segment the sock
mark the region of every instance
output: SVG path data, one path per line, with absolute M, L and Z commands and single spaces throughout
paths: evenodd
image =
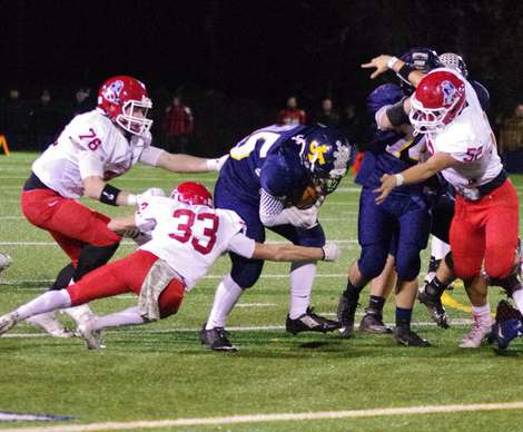
M 351 283 L 350 279 L 348 279 L 347 282 L 347 287 L 343 294 L 348 300 L 357 303 L 359 299 L 360 292 L 362 291 L 363 287 L 357 287 Z
M 137 325 L 146 323 L 146 320 L 140 315 L 138 306 L 135 306 L 118 312 L 103 316 L 96 317 L 92 326 L 94 330 L 101 330 L 105 328 L 132 325 Z
M 447 286 L 447 285 L 440 281 L 438 277 L 434 275 L 434 277 L 425 287 L 425 292 L 429 295 L 435 297 L 441 297 Z
M 369 305 L 368 303 L 367 313 L 371 313 L 382 316 L 383 309 L 385 302 L 385 298 L 380 296 L 371 295 L 369 299 Z
M 518 310 L 523 314 L 523 289 L 518 289 L 512 293 L 512 298 L 514 301 Z
M 412 315 L 412 309 L 406 309 L 404 308 L 396 307 L 396 326 L 399 327 L 403 327 L 410 328 L 411 321 Z
M 312 288 L 316 272 L 316 263 L 307 263 L 303 264 L 291 263 L 290 282 L 290 293 L 289 316 L 292 319 L 296 319 L 306 313 L 308 306 L 309 308 Z
M 243 292 L 242 288 L 233 280 L 230 274 L 228 273 L 220 283 L 216 291 L 212 308 L 208 318 L 205 329 L 209 330 L 216 327 L 225 327 L 226 320 Z
M 32 316 L 56 310 L 62 308 L 67 307 L 71 305 L 71 300 L 68 291 L 64 289 L 62 290 L 54 290 L 46 292 L 33 300 L 23 305 L 14 311 L 14 312 L 19 320 L 23 320 Z
M 490 312 L 490 306 L 488 303 L 483 306 L 472 306 L 472 312 L 473 316 L 478 318 L 479 320 L 484 321 L 492 321 L 491 315 Z

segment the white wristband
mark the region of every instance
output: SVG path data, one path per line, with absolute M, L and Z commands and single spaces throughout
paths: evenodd
M 405 180 L 403 175 L 401 174 L 395 174 L 396 186 L 398 187 L 402 185 L 403 185 Z
M 387 67 L 392 70 L 395 64 L 399 59 L 397 57 L 393 56 L 388 60 L 387 65 Z
M 218 171 L 219 169 L 219 159 L 207 159 L 206 163 L 208 172 L 209 171 Z
M 129 193 L 127 197 L 127 205 L 130 206 L 135 206 L 137 203 L 137 195 L 135 194 Z

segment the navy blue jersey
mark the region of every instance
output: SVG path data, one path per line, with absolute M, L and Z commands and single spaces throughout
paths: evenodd
M 288 125 L 284 126 L 272 125 L 258 130 L 243 139 L 234 147 L 230 151 L 230 157 L 221 169 L 219 176 L 221 184 L 234 194 L 240 199 L 255 203 L 259 202 L 259 191 L 261 187 L 272 195 L 283 198 L 287 197 L 297 190 L 304 188 L 310 181 L 308 172 L 301 162 L 300 152 L 303 151 L 303 143 L 291 139 L 309 126 L 297 125 Z
M 489 110 L 490 104 L 490 95 L 486 87 L 479 82 L 474 80 L 469 80 L 470 83 L 474 89 L 477 95 L 479 101 L 482 108 L 485 112 Z

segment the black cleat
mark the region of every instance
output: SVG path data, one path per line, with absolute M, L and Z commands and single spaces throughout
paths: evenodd
M 441 298 L 437 296 L 428 294 L 425 289 L 422 291 L 418 292 L 418 300 L 424 305 L 425 305 L 433 321 L 440 327 L 445 329 L 449 327 L 449 318 L 447 313 L 441 302 Z
M 367 310 L 365 314 L 360 323 L 359 330 L 361 332 L 373 334 L 388 334 L 392 333 L 392 329 L 386 326 L 383 321 L 381 314 L 374 313 Z
M 431 346 L 430 342 L 424 339 L 419 336 L 409 328 L 400 326 L 394 328 L 394 338 L 398 344 L 406 346 L 421 347 L 427 347 Z
M 219 351 L 236 352 L 237 348 L 229 341 L 227 337 L 227 333 L 223 327 L 216 327 L 209 330 L 205 328 L 206 324 L 205 322 L 200 333 L 200 340 L 202 344 L 207 346 L 211 349 L 215 351 Z
M 352 336 L 354 329 L 354 325 L 355 313 L 358 306 L 357 301 L 353 301 L 347 298 L 348 297 L 343 292 L 339 300 L 337 311 L 337 317 L 339 324 L 339 330 L 342 337 L 347 338 Z
M 307 311 L 296 319 L 291 319 L 288 315 L 286 321 L 286 331 L 295 335 L 298 333 L 306 331 L 319 332 L 324 333 L 333 331 L 339 328 L 339 322 L 325 318 L 314 313 L 312 308 L 308 308 Z

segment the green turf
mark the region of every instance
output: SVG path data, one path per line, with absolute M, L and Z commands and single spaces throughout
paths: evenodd
M 43 337 L 3 338 L 0 342 L 0 411 L 47 413 L 76 416 L 78 423 L 186 418 L 271 413 L 306 412 L 427 405 L 521 401 L 523 377 L 520 372 L 523 350 L 521 342 L 514 343 L 509 355 L 499 356 L 488 346 L 472 351 L 458 349 L 457 343 L 467 330 L 467 326 L 457 325 L 446 331 L 420 324 L 418 331 L 435 345 L 427 349 L 399 348 L 389 336 L 361 336 L 345 341 L 334 335 L 287 335 L 283 329 L 232 331 L 231 338 L 240 348 L 239 353 L 225 355 L 204 350 L 198 340 L 197 331 L 206 317 L 217 281 L 228 270 L 228 261 L 223 257 L 207 277 L 186 298 L 178 315 L 153 325 L 111 331 L 106 334 L 107 349 L 103 352 L 87 352 L 79 339 L 66 340 Z M 20 215 L 19 190 L 30 169 L 33 154 L 15 154 L 0 158 L 0 249 L 12 255 L 15 264 L 0 278 L 0 314 L 39 294 L 67 261 L 46 233 L 28 224 Z M 263 423 L 227 426 L 181 428 L 175 430 L 288 431 L 398 431 L 408 427 L 414 431 L 521 430 L 522 413 L 518 411 L 398 416 L 320 421 Z M 320 263 L 312 302 L 320 313 L 333 313 L 345 281 L 344 276 L 348 263 L 357 257 L 357 203 L 359 192 L 348 177 L 339 190 L 327 200 L 320 217 L 330 239 L 353 241 L 343 243 L 344 255 L 337 264 Z M 287 265 L 267 263 L 258 285 L 244 295 L 229 322 L 230 327 L 283 326 L 288 303 Z M 174 175 L 145 167 L 138 167 L 114 184 L 138 192 L 150 186 L 170 187 L 182 179 L 197 179 L 213 185 L 214 175 Z M 129 295 L 93 303 L 98 314 L 113 311 L 136 303 Z M 126 214 L 130 209 L 114 208 L 90 202 L 92 206 L 112 215 Z M 423 323 L 430 320 L 425 310 L 418 306 L 415 311 L 415 321 Z M 35 329 L 22 324 L 13 331 L 20 333 L 39 333 Z M 386 305 L 386 321 L 393 321 L 393 304 Z M 459 287 L 452 295 L 460 302 L 467 303 Z M 118 253 L 119 257 L 133 250 L 132 245 L 124 245 Z M 494 305 L 502 294 L 493 289 L 490 303 Z M 451 309 L 452 318 L 467 318 L 467 314 Z M 512 176 L 515 183 L 523 188 L 523 178 Z M 20 245 L 9 242 L 41 242 L 37 244 Z M 14 425 L 0 422 L 0 429 Z

